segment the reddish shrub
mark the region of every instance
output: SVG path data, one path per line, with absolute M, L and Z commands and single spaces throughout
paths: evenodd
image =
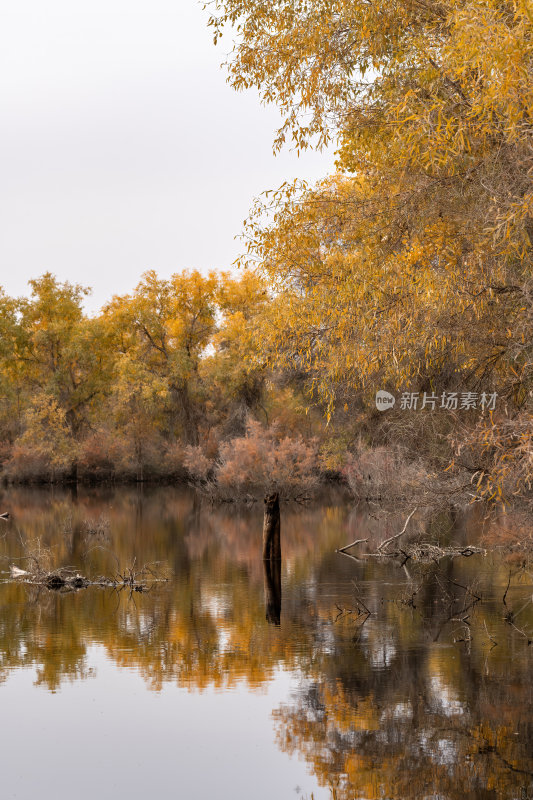
M 246 434 L 223 444 L 220 449 L 220 460 L 215 476 L 219 491 L 230 498 L 247 493 L 255 494 L 276 490 L 286 497 L 296 497 L 308 494 L 317 488 L 319 480 L 317 464 L 317 440 L 305 441 L 301 436 L 278 438 L 275 426 L 266 429 L 256 420 L 248 420 Z
M 49 459 L 42 453 L 32 447 L 21 443 L 17 442 L 13 445 L 11 456 L 4 466 L 4 473 L 10 480 L 17 481 L 48 481 L 54 479 L 54 472 Z
M 188 445 L 185 449 L 183 456 L 183 463 L 189 474 L 192 479 L 198 481 L 206 481 L 213 467 L 213 461 L 205 455 L 201 447 Z
M 12 455 L 12 444 L 8 441 L 0 441 L 0 470 L 4 469 L 4 466 L 10 459 Z
M 103 478 L 112 475 L 115 465 L 120 458 L 120 447 L 107 430 L 99 430 L 89 436 L 80 446 L 79 459 L 79 469 L 81 474 L 86 473 L 90 476 Z

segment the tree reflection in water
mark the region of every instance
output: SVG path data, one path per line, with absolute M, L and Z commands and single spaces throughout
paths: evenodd
M 264 586 L 265 598 L 266 618 L 269 623 L 279 626 L 281 617 L 282 590 L 281 589 L 281 560 L 264 560 L 263 564 L 264 568 Z
M 283 565 L 261 560 L 261 508 L 243 511 L 199 507 L 191 494 L 168 489 L 141 494 L 125 490 L 109 493 L 81 490 L 76 496 L 21 490 L 8 496 L 14 521 L 5 529 L 4 564 L 22 555 L 20 541 L 38 539 L 52 548 L 58 563 L 79 565 L 92 574 L 106 573 L 113 562 L 109 547 L 122 563 L 164 560 L 172 567 L 174 579 L 155 591 L 134 597 L 94 588 L 68 595 L 7 583 L 0 587 L 2 610 L 0 629 L 0 680 L 25 666 L 36 670 L 36 682 L 54 691 L 66 680 L 99 679 L 91 664 L 90 647 L 101 646 L 117 666 L 136 669 L 155 691 L 170 681 L 197 691 L 212 685 L 222 690 L 245 682 L 249 690 L 262 687 L 280 668 L 298 678 L 299 689 L 273 713 L 279 747 L 306 759 L 319 780 L 337 798 L 519 798 L 533 796 L 533 727 L 532 646 L 503 620 L 502 589 L 507 584 L 508 566 L 495 558 L 474 557 L 410 569 L 409 575 L 390 564 L 359 563 L 337 556 L 334 548 L 359 536 L 374 535 L 373 520 L 332 503 L 309 509 L 283 510 Z M 520 611 L 520 627 L 533 631 L 531 586 L 526 582 L 510 587 L 507 603 Z M 355 605 L 352 579 L 372 613 L 363 626 L 354 613 L 338 614 L 338 606 L 349 609 Z M 109 541 L 96 541 L 84 523 L 105 513 L 109 520 Z M 449 518 L 456 538 L 472 539 L 476 522 Z M 467 609 L 472 597 L 455 584 L 472 585 L 475 577 L 484 601 Z

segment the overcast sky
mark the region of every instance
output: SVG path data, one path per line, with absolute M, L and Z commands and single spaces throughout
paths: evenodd
M 0 215 L 0 285 L 10 294 L 27 294 L 27 280 L 49 270 L 62 278 L 94 287 L 87 308 L 95 312 L 112 294 L 130 292 L 145 269 L 153 268 L 165 276 L 185 268 L 227 269 L 242 247 L 235 239 L 255 195 L 295 176 L 315 180 L 332 171 L 333 154 L 307 153 L 298 158 L 293 151 L 272 156 L 272 140 L 280 119 L 276 109 L 260 107 L 256 92 L 236 93 L 225 82 L 226 74 L 219 66 L 230 47 L 229 38 L 214 48 L 205 12 L 195 0 L 0 0 Z

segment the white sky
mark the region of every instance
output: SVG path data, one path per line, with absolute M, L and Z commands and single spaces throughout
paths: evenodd
M 94 287 L 86 307 L 93 312 L 114 294 L 131 291 L 144 270 L 154 267 L 163 277 L 185 268 L 227 269 L 243 247 L 236 239 L 255 195 L 295 177 L 317 180 L 333 170 L 333 154 L 285 152 L 274 158 L 271 146 L 280 118 L 275 108 L 261 108 L 256 92 L 236 93 L 225 83 L 226 73 L 219 67 L 231 45 L 229 37 L 215 48 L 204 10 L 193 0 L 0 0 L 0 285 L 11 295 L 27 294 L 27 280 L 49 270 L 59 277 Z

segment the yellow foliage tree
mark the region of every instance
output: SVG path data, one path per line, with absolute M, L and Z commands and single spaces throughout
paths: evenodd
M 357 391 L 373 393 L 382 385 L 432 391 L 461 386 L 466 390 L 497 391 L 505 399 L 510 417 L 526 410 L 525 424 L 530 426 L 533 383 L 533 283 L 531 254 L 533 182 L 532 116 L 533 16 L 528 0 L 423 0 L 380 0 L 370 3 L 358 0 L 215 0 L 207 5 L 216 42 L 229 26 L 237 37 L 228 63 L 229 81 L 237 90 L 257 86 L 264 102 L 276 102 L 285 118 L 274 145 L 278 149 L 288 138 L 298 150 L 338 141 L 338 167 L 342 173 L 312 189 L 291 184 L 256 204 L 246 227 L 247 263 L 255 263 L 270 283 L 274 297 L 271 309 L 272 331 L 264 346 L 275 362 L 305 371 L 312 387 L 331 411 Z M 479 447 L 488 437 L 497 437 L 498 421 L 486 418 L 473 438 Z

